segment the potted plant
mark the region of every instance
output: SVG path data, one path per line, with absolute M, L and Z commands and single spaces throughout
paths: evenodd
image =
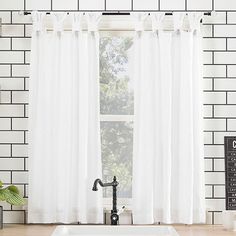
M 4 187 L 2 181 L 0 181 L 0 201 L 5 201 L 10 204 L 13 205 L 24 205 L 25 203 L 25 201 L 23 197 L 19 192 L 18 188 L 16 186 L 12 185 L 8 186 L 9 187 Z M 4 228 L 3 227 L 3 209 L 1 205 L 0 207 L 0 229 Z

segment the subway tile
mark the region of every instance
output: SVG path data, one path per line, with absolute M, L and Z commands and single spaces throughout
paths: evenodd
M 29 65 L 13 65 L 12 68 L 12 75 L 16 77 L 28 77 L 29 75 Z
M 24 78 L 0 78 L 0 90 L 23 90 L 24 88 Z
M 18 144 L 13 144 L 12 147 L 12 156 L 15 157 L 28 157 L 28 145 L 26 144 L 16 145 Z
M 24 105 L 4 105 L 0 104 L 0 117 L 23 117 L 24 115 Z
M 204 16 L 203 21 L 203 23 L 210 24 L 226 24 L 226 12 L 216 12 L 214 15 L 210 16 Z
M 3 10 L 24 10 L 24 0 L 1 0 L 0 3 L 0 9 Z
M 78 0 L 65 0 L 67 1 L 61 0 L 52 0 L 53 11 L 54 10 L 78 10 Z
M 236 1 L 234 0 L 224 0 L 226 1 L 220 0 L 215 0 L 215 10 L 236 10 Z
M 222 212 L 214 212 L 214 225 L 222 225 L 223 223 Z
M 32 25 L 26 25 L 25 28 L 25 36 L 27 37 L 31 37 L 32 35 Z
M 0 65 L 0 77 L 9 76 L 10 76 L 10 65 Z
M 25 170 L 29 170 L 29 164 L 28 160 L 30 159 L 26 158 L 25 159 Z
M 212 137 L 212 132 L 204 132 L 204 144 L 212 144 L 212 140 L 213 142 Z
M 210 198 L 212 197 L 212 186 L 205 186 L 205 197 Z
M 226 75 L 226 66 L 224 65 L 204 65 L 203 68 L 203 76 L 206 77 L 225 77 Z
M 206 50 L 226 50 L 226 39 L 218 38 L 204 38 L 203 41 L 203 49 Z
M 236 117 L 236 105 L 215 105 L 215 117 Z
M 30 78 L 25 78 L 25 84 L 24 82 L 25 90 L 29 90 L 29 82 Z
M 214 28 L 214 36 L 217 37 L 236 37 L 236 25 L 215 25 Z
M 204 117 L 212 117 L 213 113 L 212 115 L 212 105 L 204 105 L 203 108 Z
M 0 50 L 10 50 L 10 38 L 0 38 Z
M 235 24 L 236 22 L 236 12 L 228 12 L 227 15 L 227 23 L 230 24 Z
M 229 92 L 228 95 L 228 104 L 236 104 L 236 92 Z
M 224 119 L 204 119 L 204 129 L 207 131 L 226 131 L 226 120 Z
M 0 164 L 1 170 L 24 170 L 24 158 L 0 158 Z
M 224 137 L 227 136 L 236 136 L 236 132 L 217 132 L 215 133 L 214 134 L 214 143 L 217 144 L 224 144 Z
M 2 36 L 7 37 L 19 37 L 24 36 L 24 26 L 22 25 L 2 25 Z
M 0 157 L 9 157 L 11 153 L 11 147 L 9 143 L 9 145 L 5 144 L 1 144 L 0 147 Z
M 215 159 L 214 162 L 214 171 L 225 171 L 224 159 Z
M 193 0 L 188 0 L 187 4 L 188 10 L 211 10 L 212 8 L 212 0 L 197 0 L 199 1 Z
M 226 104 L 226 93 L 224 92 L 204 92 L 204 104 Z
M 89 0 L 80 0 L 79 3 L 79 10 L 105 10 L 105 7 L 104 0 L 95 0 L 97 1 Z
M 203 37 L 212 37 L 212 25 L 201 25 L 201 30 Z
M 228 119 L 227 123 L 228 122 L 227 124 L 228 126 L 228 130 L 231 131 L 236 131 L 236 119 Z
M 215 64 L 234 64 L 236 60 L 236 52 L 215 52 L 214 58 L 215 60 Z
M 15 130 L 28 130 L 28 118 L 12 118 L 12 129 Z
M 30 54 L 31 52 L 30 51 L 26 51 L 25 54 L 25 61 L 26 63 L 30 63 Z
M 214 213 L 210 212 L 207 211 L 211 209 L 206 208 L 206 224 L 212 224 L 213 222 L 212 217 L 213 219 L 212 214 Z
M 39 0 L 41 1 L 35 0 L 27 0 L 26 3 L 26 7 L 25 5 L 26 10 L 51 10 L 51 0 Z
M 9 203 L 5 202 L 1 202 L 1 206 L 3 207 L 3 210 L 11 210 L 11 205 Z
M 131 0 L 118 0 L 120 1 L 114 0 L 106 0 L 106 9 L 109 10 L 131 10 Z
M 0 171 L 0 178 L 1 180 L 4 184 L 12 182 L 11 181 L 11 172 L 9 171 Z
M 0 143 L 23 143 L 24 141 L 24 132 L 18 131 L 0 131 Z
M 13 170 L 12 175 L 12 182 L 15 184 L 19 184 L 17 183 L 21 184 L 28 183 L 28 172 L 23 171 L 19 171 L 15 172 L 17 171 L 14 172 Z
M 170 0 L 166 0 L 164 1 L 160 1 L 160 10 L 185 10 L 185 0 L 176 0 L 174 1 Z
M 5 224 L 10 223 L 8 224 L 17 223 L 24 223 L 24 212 L 22 211 L 4 211 L 3 214 L 3 221 Z
M 204 168 L 205 166 L 204 170 L 207 171 L 212 171 L 213 170 L 212 167 L 212 161 L 214 160 L 210 159 L 205 159 L 204 162 Z
M 22 12 L 12 12 L 12 23 L 15 24 L 15 23 L 20 24 L 20 23 L 25 24 L 32 24 L 32 16 L 30 15 L 23 15 Z
M 9 118 L 0 118 L 0 130 L 10 130 L 11 128 L 11 119 Z M 1 145 L 0 147 L 0 154 L 1 152 Z
M 29 104 L 25 105 L 25 117 L 28 117 L 28 105 Z
M 227 46 L 228 50 L 236 50 L 236 38 L 228 38 L 227 41 Z
M 236 79 L 218 79 L 214 81 L 214 86 L 215 90 L 222 90 L 226 91 L 231 90 L 236 90 Z
M 0 91 L 0 103 L 4 104 L 7 103 L 11 103 L 11 92 L 9 91 Z
M 204 148 L 204 155 L 207 159 L 207 157 L 210 158 L 214 157 L 215 158 L 220 158 L 224 157 L 224 146 L 222 145 L 223 146 L 215 145 L 205 145 Z
M 204 79 L 203 82 L 203 87 L 204 91 L 207 90 L 212 90 L 212 79 Z
M 29 38 L 13 38 L 12 41 L 12 50 L 30 50 L 31 48 L 31 39 Z
M 2 19 L 2 23 L 5 23 L 3 24 L 7 23 L 11 23 L 11 12 L 10 11 L 8 12 L 2 11 L 4 12 L 0 12 L 0 18 Z
M 0 51 L 0 63 L 6 63 L 4 64 L 11 63 L 23 63 L 24 61 L 24 54 L 23 52 L 15 51 Z
M 225 186 L 214 186 L 214 197 L 219 198 L 224 198 L 225 196 Z
M 205 175 L 205 183 L 208 184 L 224 184 L 225 182 L 225 173 L 223 172 L 206 172 Z
M 30 138 L 28 138 L 29 134 L 28 133 L 30 132 L 26 131 L 25 134 L 25 143 L 28 143 L 28 139 Z
M 159 8 L 159 2 L 156 0 L 147 0 L 143 1 L 137 0 L 133 0 L 133 9 L 136 10 L 158 10 Z
M 18 211 L 21 211 L 26 209 L 26 206 L 24 205 L 18 205 L 20 206 L 15 205 L 15 207 L 13 204 L 12 208 L 13 212 L 14 210 Z M 27 202 L 27 198 L 26 201 Z M 27 203 L 25 204 L 27 205 Z
M 212 64 L 212 52 L 203 52 L 203 64 Z
M 12 103 L 28 103 L 28 91 L 13 91 L 12 94 Z
M 236 77 L 236 65 L 228 65 L 228 77 Z

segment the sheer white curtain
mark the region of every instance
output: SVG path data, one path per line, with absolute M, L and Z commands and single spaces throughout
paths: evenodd
M 30 148 L 29 161 L 29 194 L 28 217 L 29 223 L 51 223 L 58 222 L 69 223 L 73 222 L 92 223 L 102 223 L 102 201 L 101 191 L 97 192 L 92 191 L 93 182 L 97 177 L 101 177 L 101 158 L 99 114 L 99 37 L 97 29 L 100 13 L 88 13 L 84 15 L 80 13 L 72 13 L 68 16 L 63 13 L 56 13 L 46 17 L 44 13 L 33 12 L 33 27 L 30 84 L 30 112 L 29 116 L 30 122 L 30 133 L 29 144 Z M 82 17 L 87 20 L 88 31 L 82 31 L 81 27 Z M 53 31 L 47 31 L 45 26 L 48 20 L 53 23 Z M 63 30 L 65 22 L 71 22 L 72 31 Z
M 174 31 L 163 31 L 163 13 L 154 13 L 149 16 L 139 13 L 134 13 L 136 25 L 136 34 L 134 42 L 134 62 L 135 66 L 134 73 L 135 106 L 134 117 L 134 148 L 133 171 L 133 215 L 134 223 L 141 224 L 158 222 L 169 223 L 184 223 L 188 224 L 205 222 L 204 176 L 203 141 L 202 86 L 202 74 L 200 20 L 201 15 L 196 13 L 188 14 L 184 22 L 189 24 L 188 31 L 183 30 L 183 19 L 185 15 L 178 13 L 173 15 Z M 146 18 L 151 16 L 153 32 L 143 31 L 143 24 Z

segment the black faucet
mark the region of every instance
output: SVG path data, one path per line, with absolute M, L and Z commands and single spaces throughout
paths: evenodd
M 114 176 L 113 179 L 114 180 L 110 183 L 104 183 L 100 180 L 102 179 L 96 179 L 94 182 L 94 184 L 92 190 L 94 191 L 98 191 L 97 185 L 100 184 L 100 186 L 105 187 L 107 187 L 112 186 L 113 190 L 113 206 L 111 212 L 111 218 L 110 216 L 111 221 L 111 225 L 117 225 L 119 221 L 119 217 L 117 209 L 117 187 L 119 183 L 116 180 L 116 176 Z

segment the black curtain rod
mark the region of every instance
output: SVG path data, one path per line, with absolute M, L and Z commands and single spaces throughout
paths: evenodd
M 128 12 L 103 12 L 102 15 L 130 15 L 130 13 Z M 30 12 L 24 11 L 24 15 L 29 15 L 32 13 Z M 204 15 L 211 16 L 211 12 L 205 12 Z M 169 12 L 165 13 L 165 15 L 173 15 L 173 14 L 172 12 Z M 50 15 L 52 13 L 50 12 L 46 12 L 46 15 Z M 69 12 L 66 13 L 69 14 Z M 187 11 L 186 13 L 188 13 Z M 149 14 L 150 16 L 150 13 Z

